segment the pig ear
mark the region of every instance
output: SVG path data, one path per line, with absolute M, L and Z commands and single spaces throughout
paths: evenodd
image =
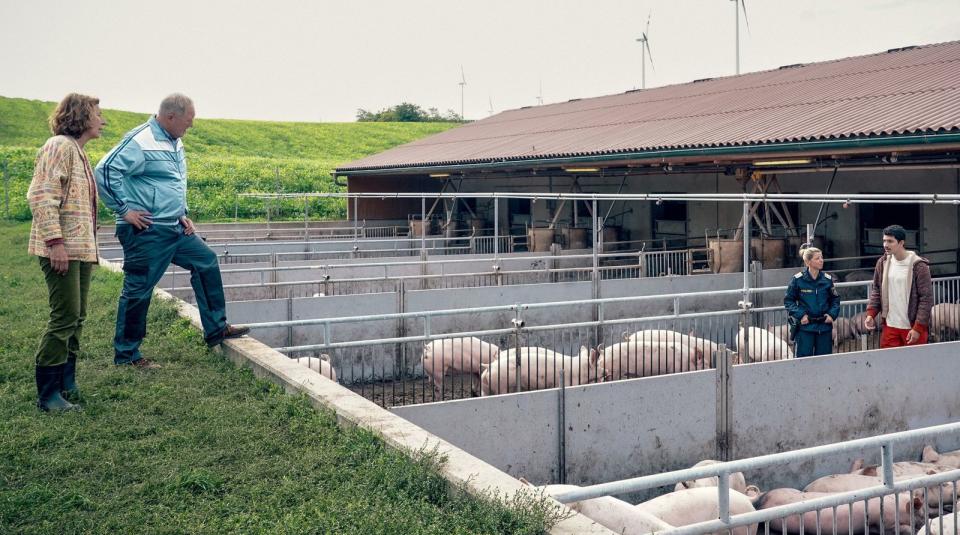
M 627 341 L 630 335 L 629 334 L 627 331 L 623 331 L 622 334 L 622 339 L 623 341 Z
M 934 449 L 932 445 L 927 445 L 923 448 L 921 460 L 924 462 L 937 463 L 935 462 L 939 461 L 940 456 L 936 450 Z
M 481 372 L 485 371 L 489 368 L 489 364 L 485 363 L 480 363 L 480 368 Z
M 599 351 L 596 349 L 591 349 L 590 352 L 589 359 L 590 365 L 596 366 L 597 363 L 599 358 Z

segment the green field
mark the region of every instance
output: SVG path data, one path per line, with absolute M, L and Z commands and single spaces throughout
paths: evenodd
M 339 191 L 330 178 L 331 171 L 341 164 L 457 126 L 453 123 L 297 123 L 207 119 L 199 118 L 184 139 L 187 151 L 190 180 L 188 198 L 192 218 L 201 221 L 232 220 L 235 215 L 242 219 L 262 219 L 267 216 L 265 202 L 253 199 L 239 200 L 235 194 L 243 192 L 272 192 Z M 9 179 L 9 214 L 0 203 L 0 216 L 22 221 L 31 219 L 25 198 L 36 152 L 50 134 L 47 128 L 47 119 L 54 107 L 54 103 L 14 98 L 0 97 L 0 170 L 5 166 Z M 108 123 L 101 138 L 90 142 L 86 148 L 94 165 L 130 129 L 146 120 L 149 115 L 104 109 L 104 116 Z M 313 199 L 308 209 L 314 217 L 332 219 L 346 217 L 345 204 L 339 200 Z M 303 201 L 288 201 L 272 214 L 271 218 L 300 218 L 303 212 Z M 101 218 L 110 217 L 105 208 L 101 207 Z
M 0 533 L 54 534 L 67 533 L 310 533 L 404 534 L 541 533 L 556 519 L 557 512 L 540 499 L 528 498 L 505 505 L 500 499 L 473 498 L 449 486 L 436 470 L 437 459 L 427 455 L 414 460 L 389 448 L 372 433 L 353 428 L 340 428 L 333 413 L 314 410 L 304 396 L 291 396 L 206 349 L 201 334 L 175 312 L 173 304 L 155 299 L 150 308 L 144 354 L 162 364 L 163 369 L 147 372 L 112 364 L 112 339 L 121 275 L 99 268 L 94 274 L 78 369 L 84 412 L 68 414 L 44 414 L 35 409 L 34 351 L 48 314 L 46 288 L 37 260 L 25 254 L 29 223 L 0 223 L 0 247 L 9 253 L 0 256 L 0 325 L 4 325 L 0 349 Z

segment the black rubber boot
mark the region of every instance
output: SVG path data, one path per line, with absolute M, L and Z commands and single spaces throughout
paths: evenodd
M 76 382 L 76 367 L 77 359 L 76 355 L 70 355 L 63 369 L 63 373 L 61 389 L 61 395 L 69 401 L 75 401 L 79 399 L 79 391 Z
M 46 367 L 36 366 L 36 379 L 38 394 L 37 407 L 44 412 L 55 411 L 65 411 L 78 410 L 80 407 L 71 403 L 62 397 L 61 392 L 64 369 L 66 364 Z

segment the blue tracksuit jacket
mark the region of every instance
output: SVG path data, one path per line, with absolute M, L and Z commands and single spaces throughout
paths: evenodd
M 187 213 L 186 191 L 187 171 L 184 147 L 180 139 L 173 140 L 157 121 L 154 116 L 149 121 L 131 130 L 97 165 L 95 174 L 98 190 L 104 203 L 115 212 L 117 225 L 126 224 L 121 217 L 131 209 L 151 212 L 153 224 L 172 225 Z

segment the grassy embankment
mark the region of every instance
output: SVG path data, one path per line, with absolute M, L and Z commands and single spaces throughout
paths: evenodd
M 491 498 L 474 499 L 448 486 L 435 470 L 438 460 L 427 456 L 415 461 L 388 448 L 370 432 L 339 428 L 331 414 L 314 410 L 303 397 L 291 397 L 206 350 L 200 334 L 176 314 L 170 303 L 156 301 L 151 308 L 145 354 L 163 363 L 163 369 L 148 373 L 112 365 L 111 340 L 121 277 L 100 269 L 94 275 L 79 367 L 84 412 L 64 415 L 44 415 L 34 409 L 33 352 L 46 319 L 46 291 L 36 260 L 25 255 L 28 223 L 0 225 L 0 325 L 0 533 L 260 533 L 539 533 L 554 517 L 541 501 L 505 503 Z M 450 125 L 307 125 L 200 120 L 189 136 L 192 205 L 202 220 L 232 216 L 222 205 L 235 191 L 272 190 L 279 165 L 285 191 L 330 189 L 328 173 L 336 164 L 442 129 Z M 18 219 L 30 219 L 24 198 L 36 149 L 48 135 L 43 126 L 52 104 L 0 97 L 0 156 L 12 178 L 11 210 Z M 94 162 L 129 128 L 144 120 L 144 115 L 106 110 L 109 126 L 103 138 L 89 145 Z
M 0 291 L 0 529 L 0 533 L 440 533 L 540 533 L 552 517 L 543 504 L 531 500 L 505 505 L 501 500 L 477 499 L 452 490 L 436 470 L 436 459 L 411 460 L 366 431 L 339 428 L 332 414 L 314 410 L 305 398 L 290 396 L 207 350 L 199 333 L 166 302 L 156 300 L 151 307 L 144 353 L 162 363 L 163 369 L 151 372 L 113 365 L 111 343 L 120 276 L 102 269 L 95 272 L 78 369 L 84 412 L 58 415 L 41 414 L 34 406 L 33 353 L 46 319 L 46 290 L 36 259 L 25 254 L 29 224 L 0 224 Z
M 190 179 L 188 197 L 192 217 L 201 221 L 232 220 L 236 212 L 241 219 L 263 219 L 266 215 L 265 201 L 253 199 L 237 200 L 236 192 L 271 192 L 338 191 L 330 176 L 332 170 L 343 163 L 457 126 L 453 123 L 293 123 L 207 119 L 199 118 L 184 139 L 187 149 Z M 31 217 L 25 199 L 36 152 L 48 136 L 47 118 L 56 104 L 15 98 L 0 97 L 0 168 L 6 163 L 11 182 L 10 197 L 11 218 L 23 221 Z M 102 137 L 89 143 L 86 148 L 94 165 L 128 130 L 148 119 L 147 114 L 104 109 L 104 115 L 108 122 Z M 335 199 L 314 199 L 309 207 L 311 214 L 328 219 L 345 217 L 344 201 Z M 303 201 L 288 201 L 279 207 L 279 217 L 292 218 L 302 217 Z M 0 191 L 0 217 L 4 217 L 2 193 Z M 102 217 L 108 217 L 107 211 L 101 207 Z

